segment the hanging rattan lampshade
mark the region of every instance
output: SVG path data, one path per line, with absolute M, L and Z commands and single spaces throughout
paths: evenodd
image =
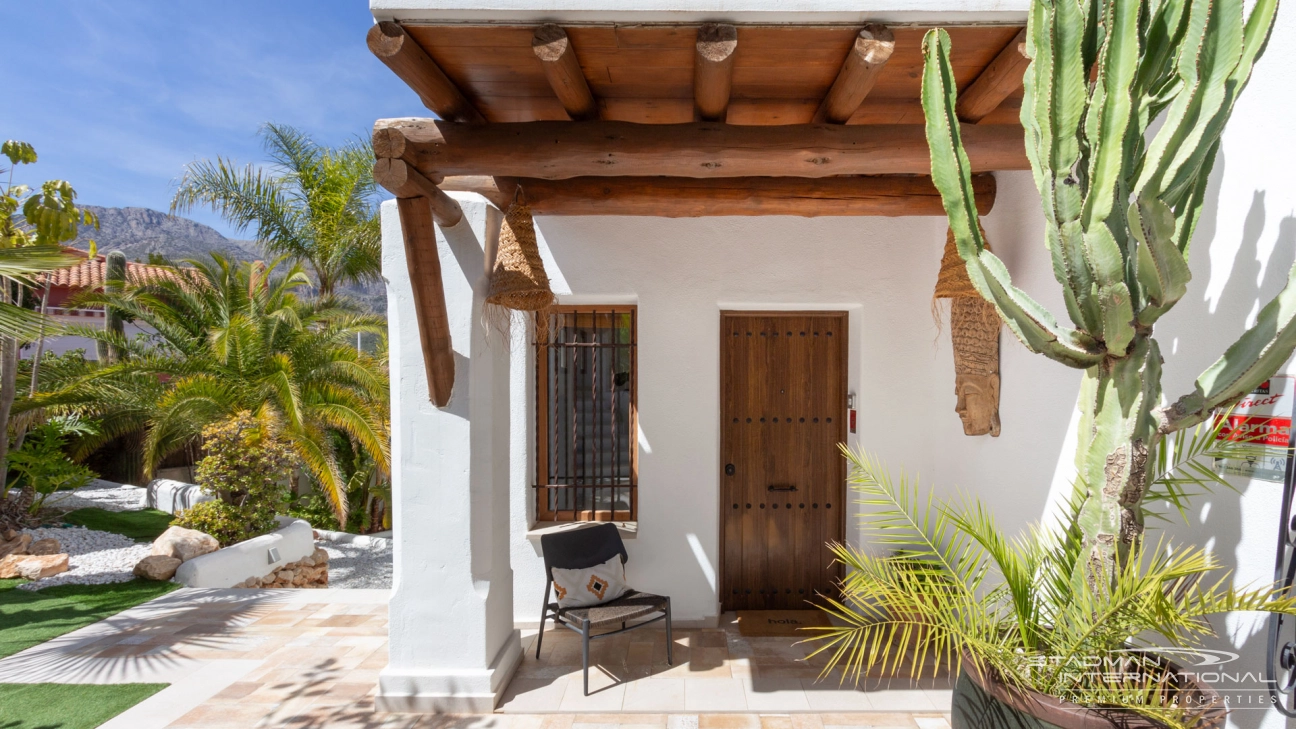
M 556 303 L 539 251 L 534 224 L 529 206 L 516 200 L 506 211 L 499 239 L 499 244 L 486 299 L 488 305 L 502 307 L 509 310 L 534 312 L 546 310 Z
M 962 420 L 965 435 L 1000 435 L 1000 423 L 998 411 L 999 389 L 999 339 L 1001 321 L 993 304 L 987 301 L 975 290 L 967 273 L 966 264 L 960 256 L 951 229 L 948 233 L 933 299 L 951 299 L 950 326 L 956 377 L 957 412 Z

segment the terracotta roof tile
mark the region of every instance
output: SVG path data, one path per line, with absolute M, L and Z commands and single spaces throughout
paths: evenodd
M 93 259 L 87 259 L 75 265 L 55 270 L 39 278 L 42 282 L 48 277 L 52 286 L 76 289 L 102 288 L 104 282 L 106 263 L 103 256 L 98 256 Z M 127 281 L 133 283 L 147 283 L 171 278 L 174 274 L 165 267 L 127 261 Z M 81 251 L 68 250 L 67 253 L 85 255 Z

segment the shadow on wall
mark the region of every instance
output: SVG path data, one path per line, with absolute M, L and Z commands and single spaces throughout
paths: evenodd
M 1218 229 L 1225 156 L 1221 151 L 1213 170 L 1201 216 L 1190 252 L 1190 266 L 1195 274 L 1187 295 L 1161 324 L 1159 339 L 1166 364 L 1165 397 L 1169 403 L 1192 390 L 1194 381 L 1249 325 L 1258 311 L 1282 290 L 1296 256 L 1296 220 L 1290 214 L 1280 219 L 1270 252 L 1263 255 L 1261 245 L 1269 219 L 1265 190 L 1255 190 L 1243 222 L 1237 250 L 1230 262 L 1209 255 L 1221 233 L 1226 242 L 1234 232 Z M 1276 538 L 1276 526 L 1264 518 L 1276 514 L 1281 492 L 1281 484 L 1234 479 L 1237 493 L 1223 489 L 1194 500 L 1187 515 L 1187 525 L 1169 505 L 1159 509 L 1171 522 L 1150 522 L 1148 526 L 1180 544 L 1194 544 L 1210 549 L 1226 566 L 1247 569 L 1238 582 L 1255 584 L 1270 578 L 1266 567 L 1272 560 L 1271 545 Z M 1216 683 L 1222 694 L 1235 687 L 1247 689 L 1245 697 L 1268 697 L 1259 690 L 1267 642 L 1263 619 L 1251 623 L 1248 615 L 1213 620 L 1220 637 L 1205 647 L 1239 652 L 1243 656 L 1223 670 L 1226 674 L 1251 674 L 1245 681 Z M 1230 713 L 1229 725 L 1244 729 L 1285 725 L 1273 709 L 1239 709 Z M 1244 547 L 1243 502 L 1253 504 L 1246 512 L 1263 520 L 1250 522 L 1249 547 Z M 1205 288 L 1209 285 L 1220 293 L 1213 306 Z M 1264 554 L 1253 554 L 1256 542 L 1264 546 Z M 1221 286 L 1216 280 L 1218 274 L 1226 277 Z M 1274 508 L 1257 508 L 1271 501 Z

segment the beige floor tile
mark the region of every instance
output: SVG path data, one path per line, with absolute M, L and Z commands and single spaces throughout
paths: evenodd
M 761 725 L 759 716 L 752 714 L 701 714 L 698 718 L 698 729 L 760 729 Z
M 792 722 L 791 715 L 760 715 L 760 721 L 761 729 L 794 729 Z
M 865 692 L 873 709 L 879 711 L 908 712 L 929 712 L 941 710 L 931 700 L 926 692 L 921 690 L 895 690 L 890 689 L 879 691 L 869 691 Z
M 733 712 L 746 710 L 746 695 L 740 680 L 729 678 L 685 678 L 685 710 L 701 712 Z
M 914 722 L 918 725 L 918 729 L 952 729 L 950 724 L 944 717 L 914 717 Z
M 499 711 L 516 713 L 535 712 L 553 712 L 559 710 L 569 679 L 548 679 L 514 678 L 510 683 L 501 700 Z
M 617 712 L 622 709 L 626 687 L 625 683 L 615 683 L 603 686 L 604 680 L 600 680 L 601 673 L 590 672 L 590 694 L 585 696 L 581 678 L 573 677 L 569 679 L 558 710 L 580 713 L 595 712 Z
M 916 725 L 910 714 L 890 713 L 838 713 L 834 714 L 821 714 L 820 718 L 825 729 L 842 729 L 848 727 L 866 727 L 870 729 L 915 729 Z
M 794 712 L 807 711 L 811 709 L 799 679 L 754 679 L 743 682 L 748 710 L 763 712 Z
M 685 680 L 678 678 L 652 678 L 630 682 L 627 686 L 623 706 L 624 711 L 661 711 L 668 712 L 683 711 L 685 707 Z
M 869 711 L 873 709 L 867 693 L 855 690 L 849 687 L 838 688 L 835 684 L 829 684 L 803 679 L 801 683 L 811 709 L 815 711 L 828 712 Z

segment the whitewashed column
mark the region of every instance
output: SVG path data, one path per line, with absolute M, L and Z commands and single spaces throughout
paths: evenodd
M 430 403 L 399 218 L 394 200 L 382 205 L 383 266 L 388 285 L 391 384 L 392 452 L 395 552 L 393 593 L 390 603 L 390 664 L 380 673 L 378 711 L 490 712 L 521 658 L 520 635 L 513 625 L 512 578 L 509 556 L 509 345 L 499 334 L 490 335 L 482 326 L 481 311 L 487 272 L 485 249 L 493 252 L 499 224 L 498 212 L 475 196 L 461 196 L 464 219 L 454 227 L 436 231 L 455 360 L 455 381 L 449 405 L 441 410 Z

